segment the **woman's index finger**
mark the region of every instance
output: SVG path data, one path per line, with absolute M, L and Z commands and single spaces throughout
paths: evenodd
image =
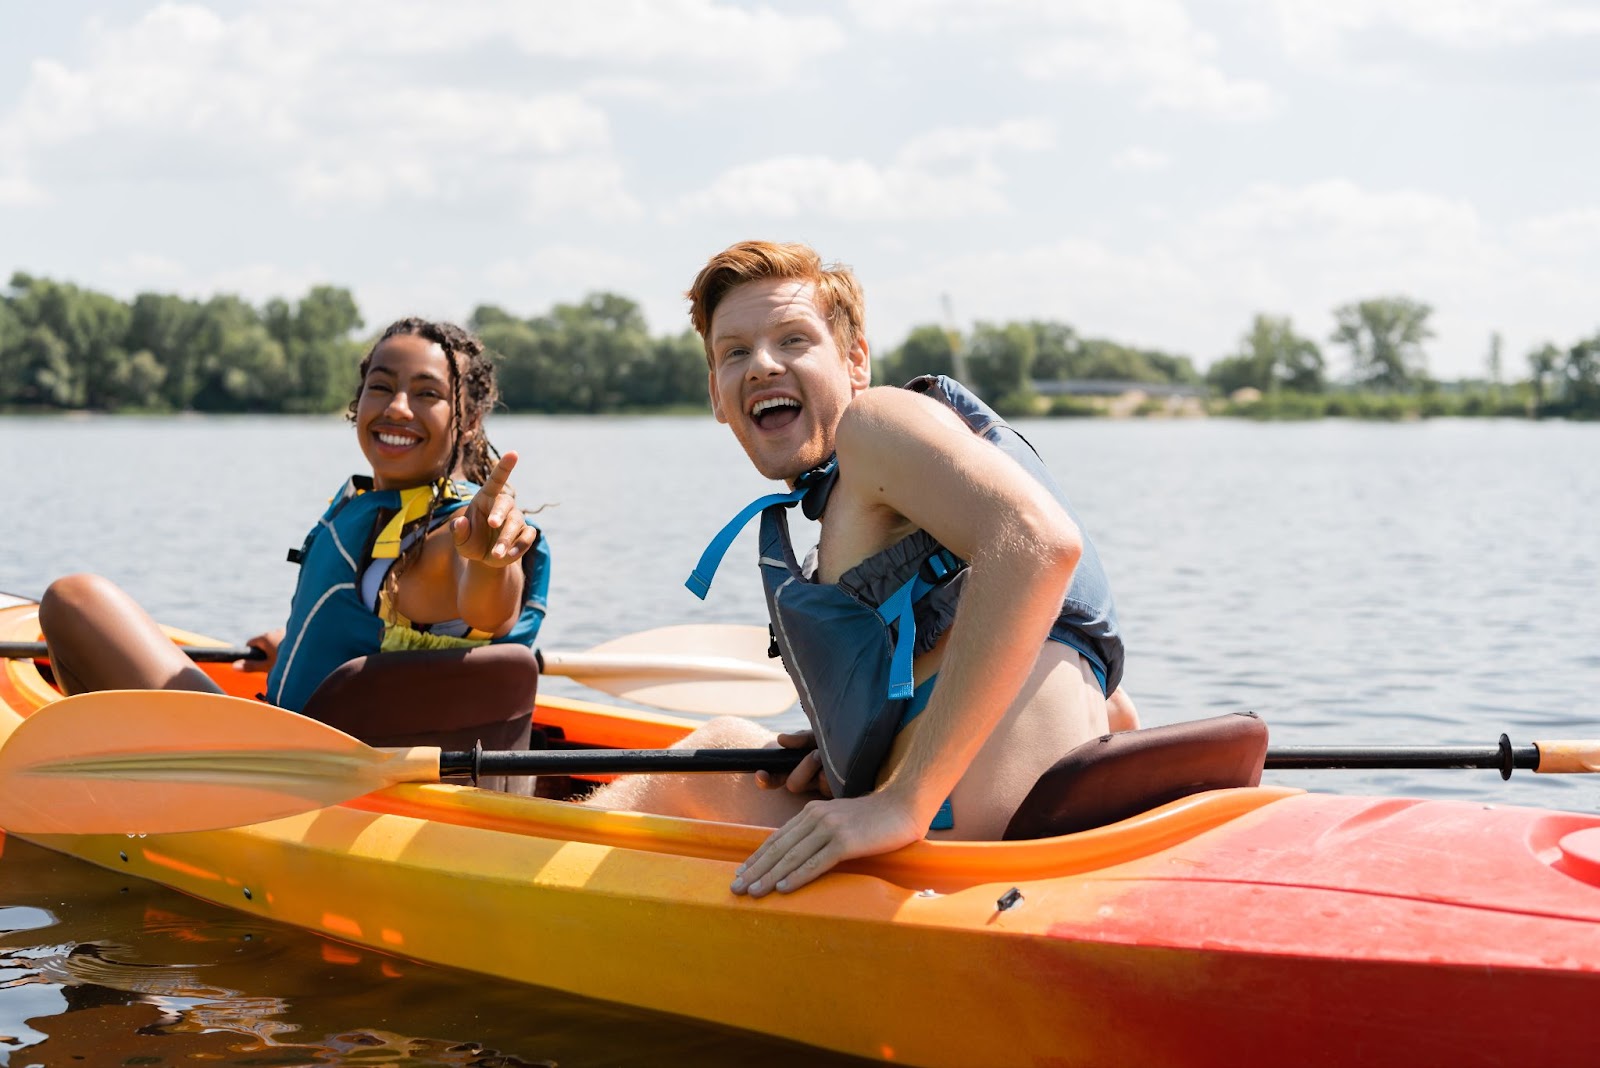
M 510 474 L 516 465 L 518 458 L 516 451 L 508 451 L 499 458 L 480 492 L 490 495 L 497 495 L 505 490 Z

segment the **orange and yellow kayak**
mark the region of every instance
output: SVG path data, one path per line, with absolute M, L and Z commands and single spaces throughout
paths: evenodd
M 796 893 L 751 900 L 728 892 L 735 868 L 765 836 L 756 828 L 601 810 L 450 785 L 401 785 L 313 813 L 237 829 L 161 836 L 37 836 L 41 845 L 233 908 L 391 954 L 756 1031 L 885 1061 L 916 1065 L 1593 1064 L 1589 1011 L 1600 997 L 1600 819 L 1584 814 L 1462 802 L 1322 795 L 1271 786 L 1201 793 L 1114 825 L 1053 839 L 997 843 L 921 843 L 891 855 L 853 863 Z M 694 722 L 559 698 L 540 698 L 535 723 L 584 744 L 652 749 L 679 739 Z M 0 737 L 57 694 L 32 661 L 7 661 L 0 673 Z M 0 606 L 0 641 L 37 638 L 35 605 Z M 214 677 L 241 695 L 258 680 L 222 668 Z M 183 643 L 219 644 L 176 630 Z

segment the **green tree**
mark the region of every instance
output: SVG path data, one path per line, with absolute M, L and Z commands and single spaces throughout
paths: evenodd
M 575 304 L 557 304 L 546 314 L 523 322 L 494 306 L 478 308 L 470 321 L 495 356 L 503 399 L 511 409 L 550 412 L 604 412 L 705 401 L 705 367 L 703 351 L 692 333 L 652 340 L 638 304 L 616 294 L 596 293 Z
M 1010 323 L 1003 326 L 979 322 L 974 328 L 966 354 L 966 360 L 974 390 L 996 407 L 1015 407 L 1025 404 L 1032 395 L 1031 372 L 1037 348 L 1034 333 L 1023 323 Z
M 256 310 L 237 296 L 216 296 L 203 305 L 195 344 L 204 355 L 196 371 L 196 389 L 193 401 L 196 410 L 227 412 L 273 412 L 285 410 L 285 399 L 290 396 L 293 379 L 285 351 Z
M 9 298 L 0 296 L 0 407 L 17 401 L 16 391 L 21 382 L 22 372 L 22 341 L 25 333 L 22 323 L 11 306 Z
M 128 306 L 110 296 L 18 272 L 11 280 L 10 304 L 26 330 L 46 329 L 64 345 L 65 378 L 52 372 L 55 383 L 51 391 L 59 396 L 64 389 L 70 405 L 101 409 L 116 407 L 121 395 L 121 384 L 125 379 L 127 354 L 123 346 L 130 319 Z
M 1529 366 L 1533 413 L 1537 416 L 1543 412 L 1550 398 L 1547 389 L 1561 359 L 1561 351 L 1554 345 L 1548 342 L 1531 352 L 1526 357 Z
M 160 397 L 166 406 L 179 411 L 191 408 L 196 387 L 195 374 L 203 355 L 196 346 L 203 310 L 198 302 L 173 295 L 146 292 L 136 296 L 130 308 L 130 320 L 124 346 L 131 351 L 149 353 L 163 368 Z
M 927 374 L 954 376 L 955 372 L 955 338 L 942 326 L 926 324 L 914 328 L 902 344 L 891 352 L 879 365 L 880 381 L 892 385 L 902 385 L 918 375 Z
M 560 409 L 548 405 L 549 395 L 546 370 L 539 336 L 529 324 L 496 307 L 482 306 L 474 312 L 469 322 L 486 346 L 496 367 L 496 375 L 503 403 L 512 411 L 555 411 Z
M 1498 330 L 1490 334 L 1490 341 L 1486 364 L 1491 390 L 1492 405 L 1497 412 L 1500 407 L 1502 400 L 1503 358 L 1503 347 L 1502 338 Z
M 64 408 L 72 407 L 77 403 L 76 378 L 67 344 L 47 326 L 37 325 L 24 332 L 19 345 L 17 361 L 18 375 L 12 394 L 17 403 Z
M 700 338 L 691 328 L 677 335 L 658 338 L 652 344 L 652 366 L 649 378 L 654 384 L 653 395 L 636 403 L 652 405 L 696 406 L 709 410 L 707 379 L 708 367 L 704 348 Z
M 1242 336 L 1238 354 L 1217 361 L 1207 373 L 1207 382 L 1225 394 L 1241 388 L 1254 388 L 1266 393 L 1280 389 L 1302 393 L 1319 393 L 1324 387 L 1324 361 L 1321 351 L 1314 342 L 1295 333 L 1289 318 L 1257 314 L 1249 331 Z
M 570 410 L 598 413 L 617 410 L 628 402 L 630 396 L 624 385 L 631 375 L 650 364 L 652 346 L 640 307 L 629 299 L 610 293 L 593 293 L 577 304 L 555 306 L 549 314 L 534 322 Z
M 1032 321 L 1027 326 L 1033 333 L 1035 345 L 1035 355 L 1031 374 L 1034 379 L 1049 381 L 1064 380 L 1082 376 L 1076 373 L 1075 366 L 1081 360 L 1082 346 L 1077 334 L 1070 325 L 1051 321 Z
M 1434 336 L 1428 324 L 1432 309 L 1426 304 L 1401 296 L 1367 300 L 1341 306 L 1335 310 L 1336 327 L 1330 339 L 1347 348 L 1351 356 L 1354 380 L 1360 384 L 1383 391 L 1408 391 L 1426 379 L 1426 356 L 1422 343 Z
M 352 335 L 364 324 L 357 305 L 349 289 L 320 284 L 312 288 L 295 306 L 293 342 L 285 348 L 296 393 L 294 407 L 309 411 L 325 411 L 345 405 L 355 391 L 362 346 Z
M 147 350 L 139 350 L 119 363 L 109 386 L 108 395 L 112 407 L 147 409 L 160 407 L 162 403 L 160 388 L 167 375 L 167 369 L 154 354 Z
M 1589 418 L 1600 417 L 1600 333 L 1593 337 L 1576 342 L 1568 351 L 1561 370 L 1567 411 L 1573 415 Z

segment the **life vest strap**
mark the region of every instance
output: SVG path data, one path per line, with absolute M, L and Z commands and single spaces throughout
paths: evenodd
M 878 615 L 886 622 L 898 622 L 896 641 L 891 661 L 888 692 L 888 700 L 910 699 L 914 691 L 913 660 L 916 633 L 915 606 L 935 585 L 923 576 L 920 571 L 902 585 L 877 608 Z
M 810 487 L 805 486 L 787 493 L 766 495 L 757 499 L 746 506 L 716 534 L 706 548 L 685 584 L 687 588 L 699 598 L 704 600 L 722 560 L 736 537 L 754 516 L 767 508 L 779 505 L 792 506 L 803 498 Z

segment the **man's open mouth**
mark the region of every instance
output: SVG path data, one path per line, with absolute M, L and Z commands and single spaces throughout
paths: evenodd
M 779 429 L 793 422 L 801 413 L 801 405 L 798 400 L 788 397 L 770 397 L 759 401 L 752 405 L 750 412 L 752 421 L 763 430 Z

